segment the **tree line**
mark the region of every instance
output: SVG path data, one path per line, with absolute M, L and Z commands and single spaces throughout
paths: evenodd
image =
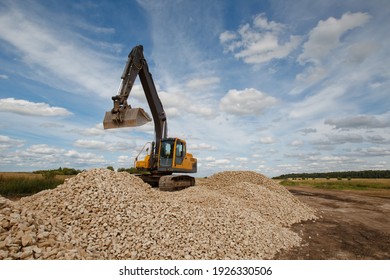
M 82 172 L 82 170 L 78 170 L 73 168 L 64 168 L 60 167 L 57 169 L 45 170 L 41 170 L 33 171 L 34 174 L 41 174 L 45 177 L 53 177 L 56 175 L 76 175 Z
M 365 170 L 363 171 L 345 171 L 333 172 L 317 173 L 319 172 L 311 173 L 296 173 L 284 174 L 273 178 L 276 179 L 286 179 L 290 178 L 294 179 L 301 178 L 390 178 L 390 170 Z

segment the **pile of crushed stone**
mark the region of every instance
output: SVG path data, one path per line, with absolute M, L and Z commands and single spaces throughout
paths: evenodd
M 41 192 L 14 202 L 0 196 L 0 259 L 140 259 L 144 260 L 159 259 L 163 260 L 170 259 L 272 259 L 277 252 L 299 245 L 301 240 L 299 236 L 288 228 L 291 224 L 316 218 L 314 210 L 299 201 L 282 186 L 262 175 L 251 171 L 230 171 L 217 173 L 206 179 L 197 180 L 196 186 L 175 192 L 163 192 L 152 188 L 137 177 L 124 172 L 116 172 L 105 169 L 92 169 L 81 173 L 54 189 Z

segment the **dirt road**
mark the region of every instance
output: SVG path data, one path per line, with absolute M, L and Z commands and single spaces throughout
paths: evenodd
M 390 190 L 358 191 L 323 190 L 310 187 L 301 186 L 303 187 L 287 187 L 288 190 L 303 202 L 317 210 L 321 218 L 315 221 L 311 221 L 296 225 L 291 228 L 296 232 L 299 233 L 303 240 L 301 247 L 292 248 L 291 250 L 279 253 L 275 259 L 300 259 L 308 260 L 313 259 L 317 260 L 350 259 L 354 260 L 359 259 L 369 260 L 372 259 L 390 259 Z

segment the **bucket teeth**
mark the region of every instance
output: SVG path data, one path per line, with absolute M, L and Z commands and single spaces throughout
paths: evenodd
M 132 127 L 141 126 L 152 120 L 148 114 L 141 108 L 128 108 L 123 111 L 118 113 L 119 114 L 114 114 L 110 111 L 105 113 L 105 116 L 103 121 L 103 125 L 104 129 L 116 128 L 127 127 Z

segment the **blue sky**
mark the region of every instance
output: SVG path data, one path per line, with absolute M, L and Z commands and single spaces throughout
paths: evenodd
M 296 172 L 320 172 L 346 170 L 390 169 L 390 104 L 389 100 L 390 76 L 390 2 L 386 0 L 362 1 L 232 1 L 150 1 L 14 1 L 0 0 L 0 171 L 28 171 L 64 167 L 83 169 L 112 165 L 116 168 L 132 166 L 135 157 L 146 141 L 152 141 L 154 136 L 152 123 L 139 127 L 103 131 L 102 122 L 104 113 L 112 108 L 111 96 L 116 95 L 129 50 L 141 43 L 167 116 L 169 136 L 186 139 L 189 151 L 198 159 L 198 176 L 207 176 L 222 170 L 252 170 L 271 176 Z M 141 107 L 150 112 L 138 80 L 128 100 L 133 107 Z

